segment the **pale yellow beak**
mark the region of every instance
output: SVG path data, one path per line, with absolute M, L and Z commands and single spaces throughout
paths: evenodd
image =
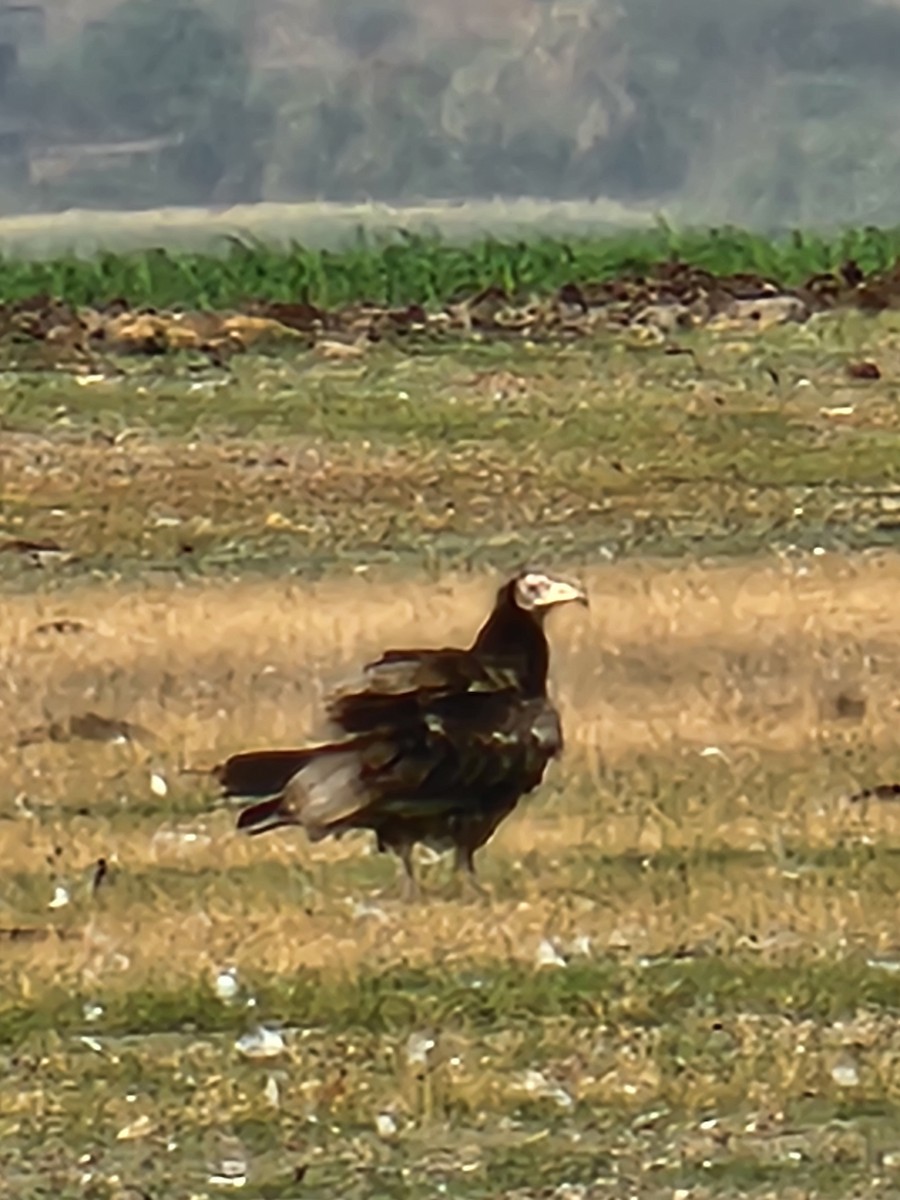
M 568 603 L 578 603 L 589 608 L 589 602 L 587 594 L 581 587 L 562 580 L 552 579 L 548 576 L 535 599 L 535 606 L 543 608 Z

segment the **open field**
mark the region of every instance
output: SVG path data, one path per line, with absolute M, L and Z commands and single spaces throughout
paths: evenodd
M 689 329 L 637 322 L 538 338 L 462 334 L 355 339 L 342 329 L 249 344 L 230 357 L 193 343 L 142 349 L 14 328 L 0 339 L 0 579 L 0 854 L 0 1195 L 130 1199 L 220 1195 L 245 1177 L 246 1195 L 556 1200 L 895 1197 L 900 1189 L 900 945 L 896 918 L 900 801 L 848 798 L 871 784 L 900 782 L 900 707 L 898 315 L 841 310 L 788 321 L 725 313 Z M 443 862 L 421 861 L 426 902 L 401 905 L 394 863 L 359 836 L 311 847 L 299 833 L 243 841 L 201 769 L 236 749 L 312 736 L 323 688 L 387 645 L 467 642 L 502 572 L 526 558 L 565 568 L 588 583 L 593 608 L 552 617 L 553 683 L 569 747 L 542 789 L 506 821 L 479 859 L 491 903 L 467 900 Z M 102 740 L 111 720 L 133 723 L 127 738 Z
M 294 1168 L 309 1168 L 305 1188 L 375 1194 L 535 1195 L 567 1181 L 593 1196 L 699 1194 L 801 1195 L 894 1194 L 896 1154 L 898 954 L 895 902 L 900 811 L 890 803 L 848 804 L 846 794 L 872 779 L 900 777 L 896 735 L 900 560 L 827 557 L 798 564 L 769 561 L 718 567 L 616 565 L 585 571 L 594 609 L 554 621 L 555 686 L 569 738 L 569 755 L 541 794 L 510 819 L 483 855 L 483 876 L 495 897 L 489 907 L 462 900 L 440 864 L 424 871 L 430 898 L 422 909 L 401 905 L 392 863 L 359 838 L 310 848 L 300 836 L 238 841 L 228 815 L 180 764 L 208 764 L 238 746 L 309 733 L 321 685 L 384 644 L 466 638 L 491 595 L 488 577 L 401 586 L 360 580 L 75 591 L 6 601 L 0 630 L 7 818 L 1 825 L 5 937 L 0 1034 L 7 1055 L 1 1093 L 5 1194 L 16 1195 L 50 1177 L 67 1196 L 89 1175 L 95 1195 L 117 1194 L 111 1176 L 156 1195 L 205 1193 L 217 1136 L 239 1139 L 256 1195 L 294 1195 Z M 13 746 L 23 730 L 91 708 L 141 722 L 159 739 L 147 747 L 78 741 Z M 270 1062 L 244 1062 L 234 1040 L 261 1022 L 284 1033 L 287 1048 Z M 212 980 L 232 965 L 245 992 L 235 1005 L 216 999 Z M 100 855 L 112 874 L 92 896 L 88 879 Z M 58 882 L 70 889 L 69 905 L 47 909 Z M 390 1114 L 397 1133 L 378 1136 L 378 1114 Z M 165 800 L 151 792 L 151 772 L 168 782 Z M 79 631 L 38 628 L 60 620 L 84 623 Z

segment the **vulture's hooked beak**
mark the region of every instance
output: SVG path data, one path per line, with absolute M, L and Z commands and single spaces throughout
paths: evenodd
M 567 603 L 577 603 L 589 609 L 589 600 L 586 592 L 582 587 L 564 580 L 547 577 L 536 602 L 536 607 L 547 608 Z

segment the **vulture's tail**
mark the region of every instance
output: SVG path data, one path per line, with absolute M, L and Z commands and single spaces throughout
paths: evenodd
M 315 752 L 314 748 L 295 750 L 259 750 L 235 754 L 214 768 L 212 773 L 221 786 L 225 795 L 243 797 L 266 797 L 282 791 L 291 779 L 310 759 Z
M 233 756 L 215 770 L 226 794 L 270 797 L 243 810 L 238 817 L 237 828 L 249 834 L 256 834 L 287 825 L 301 825 L 314 842 L 345 827 L 374 799 L 372 784 L 382 768 L 390 768 L 397 752 L 388 742 L 364 736 L 347 741 L 294 750 L 252 751 Z
M 293 808 L 286 800 L 285 796 L 281 794 L 273 798 L 261 801 L 242 810 L 239 815 L 236 824 L 237 829 L 252 836 L 267 832 L 285 826 L 297 825 L 302 823 Z

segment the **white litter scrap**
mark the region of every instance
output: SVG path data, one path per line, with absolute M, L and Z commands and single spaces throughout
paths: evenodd
M 254 1059 L 264 1059 L 276 1057 L 285 1052 L 286 1046 L 285 1040 L 279 1032 L 259 1026 L 256 1030 L 244 1035 L 235 1043 L 235 1047 L 240 1054 L 247 1058 Z
M 352 914 L 355 919 L 372 919 L 381 924 L 388 923 L 390 919 L 384 909 L 373 903 L 368 901 L 361 901 L 353 900 L 351 903 L 351 910 Z
M 180 854 L 206 849 L 212 842 L 212 838 L 204 833 L 200 833 L 195 830 L 182 827 L 183 828 L 161 828 L 152 835 L 151 846 L 155 853 L 168 852 Z
M 407 1063 L 412 1066 L 425 1066 L 431 1051 L 435 1048 L 436 1042 L 432 1035 L 415 1032 L 409 1036 L 406 1046 L 406 1055 Z
M 883 958 L 869 958 L 866 964 L 869 968 L 883 971 L 889 973 L 900 973 L 900 960 Z
M 269 1075 L 266 1082 L 264 1090 L 264 1096 L 267 1102 L 271 1107 L 276 1109 L 280 1107 L 280 1090 L 278 1082 L 274 1075 Z
M 546 1077 L 540 1070 L 527 1070 L 521 1080 L 521 1089 L 534 1098 L 551 1100 L 561 1108 L 571 1108 L 574 1104 L 572 1097 L 566 1090 Z
M 719 746 L 710 745 L 703 748 L 700 752 L 700 756 L 704 758 L 718 758 L 728 762 L 728 757 Z
M 48 908 L 53 909 L 58 909 L 67 906 L 70 902 L 70 895 L 68 890 L 63 884 L 57 884 L 54 889 L 54 893 L 48 904 Z
M 243 1188 L 247 1182 L 247 1168 L 244 1160 L 223 1160 L 219 1168 L 209 1175 L 208 1182 L 211 1186 L 222 1188 Z
M 398 1133 L 398 1126 L 396 1121 L 390 1113 L 382 1112 L 377 1114 L 375 1121 L 375 1126 L 378 1136 L 386 1140 L 393 1138 Z
M 168 785 L 166 780 L 163 775 L 155 771 L 150 774 L 150 789 L 153 794 L 160 798 L 165 798 L 168 794 Z
M 540 968 L 547 967 L 563 968 L 567 966 L 565 958 L 561 955 L 552 942 L 548 939 L 543 939 L 539 945 L 536 954 L 536 966 Z
M 150 1132 L 153 1127 L 151 1118 L 147 1115 L 143 1114 L 130 1123 L 119 1130 L 116 1136 L 118 1141 L 124 1141 L 137 1140 L 144 1137 Z
M 210 1185 L 220 1188 L 240 1188 L 246 1185 L 249 1171 L 249 1162 L 243 1146 L 238 1139 L 231 1137 L 224 1137 L 218 1140 L 216 1152 L 209 1154 L 207 1159 L 208 1181 Z
M 838 1086 L 848 1088 L 854 1088 L 859 1085 L 860 1079 L 857 1064 L 848 1056 L 838 1061 L 831 1070 L 831 1077 Z
M 237 977 L 237 970 L 233 966 L 217 972 L 213 985 L 216 996 L 224 1003 L 232 1003 L 237 997 L 240 989 Z

